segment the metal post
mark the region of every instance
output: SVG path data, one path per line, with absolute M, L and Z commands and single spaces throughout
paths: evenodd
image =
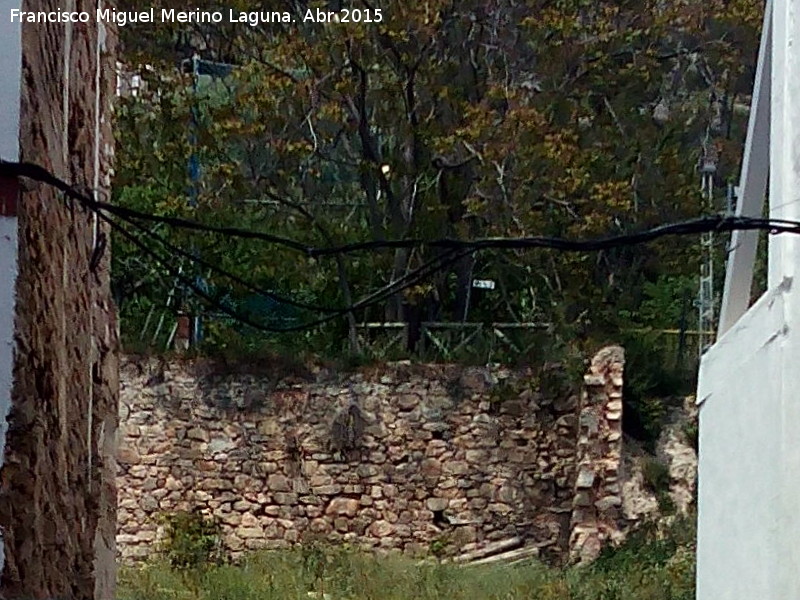
M 202 175 L 202 169 L 198 149 L 199 113 L 198 103 L 200 75 L 209 75 L 219 77 L 227 75 L 233 70 L 234 65 L 203 60 L 196 52 L 191 59 L 192 87 L 192 121 L 190 131 L 190 142 L 192 150 L 188 167 L 190 180 L 189 199 L 188 206 L 195 209 L 198 205 L 199 192 Z M 196 314 L 191 317 L 189 344 L 194 346 L 203 339 L 203 323 L 200 314 Z M 206 289 L 206 281 L 201 272 L 200 267 L 196 266 L 194 278 L 196 286 L 202 289 Z M 194 245 L 191 251 L 193 255 L 199 256 L 199 251 Z
M 713 254 L 714 236 L 712 231 L 701 236 L 701 263 L 700 282 L 698 296 L 698 309 L 699 351 L 700 357 L 713 342 L 713 335 L 715 318 L 714 295 L 714 258 Z M 705 208 L 708 212 L 713 211 L 714 187 L 714 176 L 716 172 L 716 158 L 711 150 L 707 147 L 701 168 L 701 189 L 703 193 Z

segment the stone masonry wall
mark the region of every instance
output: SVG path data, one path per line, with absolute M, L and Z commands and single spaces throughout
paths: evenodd
M 0 580 L 0 598 L 16 599 L 110 600 L 114 597 L 115 485 L 114 443 L 117 413 L 116 327 L 111 306 L 108 251 L 94 270 L 90 269 L 94 232 L 92 215 L 67 202 L 50 187 L 26 182 L 19 209 L 19 255 L 14 376 L 4 463 L 0 477 L 0 523 L 5 544 L 5 559 Z M 114 92 L 113 32 L 108 30 L 101 41 L 100 70 L 98 75 L 98 26 L 94 22 L 74 25 L 68 37 L 66 24 L 23 24 L 23 75 L 20 136 L 22 160 L 38 164 L 79 187 L 106 189 L 111 157 L 110 105 Z M 63 9 L 63 2 L 30 0 L 22 3 L 22 10 L 51 11 Z M 97 3 L 77 0 L 73 10 L 93 12 Z
M 281 547 L 318 538 L 355 543 L 362 546 L 426 553 L 434 542 L 448 544 L 452 552 L 472 550 L 517 535 L 556 563 L 567 557 L 576 492 L 577 465 L 586 455 L 577 445 L 580 396 L 539 391 L 535 382 L 548 374 L 543 371 L 393 364 L 376 371 L 350 375 L 338 381 L 272 382 L 261 376 L 198 374 L 199 365 L 130 361 L 122 369 L 119 464 L 118 549 L 127 560 L 151 556 L 161 535 L 159 515 L 180 510 L 200 510 L 222 522 L 226 547 L 235 555 L 251 549 Z
M 585 376 L 579 415 L 579 431 L 577 443 L 577 473 L 569 543 L 571 559 L 577 562 L 587 563 L 598 557 L 603 546 L 620 540 L 623 535 L 622 494 L 620 475 L 622 448 L 622 398 L 624 354 L 620 347 L 609 347 L 600 351 L 591 361 L 589 371 Z

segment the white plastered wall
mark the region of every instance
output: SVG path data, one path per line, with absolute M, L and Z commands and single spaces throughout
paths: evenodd
M 800 241 L 800 235 L 769 236 L 769 290 L 743 316 L 734 322 L 702 359 L 698 389 L 700 412 L 697 585 L 697 600 L 776 600 L 800 598 L 800 386 Z M 800 0 L 772 0 L 771 29 L 769 91 L 769 203 L 771 218 L 800 220 L 800 22 Z M 749 301 L 749 278 L 739 291 L 739 304 Z M 748 140 L 748 152 L 759 146 L 764 139 Z M 752 258 L 743 268 L 752 270 Z

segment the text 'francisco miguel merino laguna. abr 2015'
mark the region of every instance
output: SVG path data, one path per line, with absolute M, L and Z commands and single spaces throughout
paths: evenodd
M 140 11 L 124 11 L 108 8 L 96 10 L 94 15 L 86 11 L 25 11 L 18 9 L 10 9 L 10 22 L 39 23 L 70 22 L 88 22 L 94 17 L 97 22 L 112 23 L 122 27 L 132 23 L 240 23 L 255 27 L 264 24 L 301 22 L 355 24 L 379 23 L 383 21 L 382 9 L 345 9 L 334 11 L 319 9 L 307 9 L 301 18 L 287 11 L 240 11 L 229 9 L 227 14 L 223 11 L 214 11 L 163 9 L 152 8 Z

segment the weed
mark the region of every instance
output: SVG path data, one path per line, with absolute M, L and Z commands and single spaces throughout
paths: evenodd
M 204 567 L 221 561 L 221 532 L 220 525 L 212 519 L 206 517 L 196 511 L 183 511 L 162 516 L 162 521 L 165 526 L 165 537 L 161 545 L 161 549 L 170 565 L 175 569 L 192 569 Z
M 684 425 L 683 429 L 683 433 L 686 440 L 696 452 L 698 452 L 699 446 L 699 424 L 696 422 L 689 422 Z
M 250 554 L 240 565 L 213 565 L 204 570 L 176 571 L 164 563 L 122 570 L 117 598 L 123 600 L 279 600 L 313 597 L 340 600 L 476 600 L 520 600 L 534 598 L 541 600 L 691 600 L 694 596 L 694 531 L 691 519 L 676 519 L 667 531 L 659 532 L 655 525 L 638 530 L 619 548 L 606 550 L 592 566 L 563 569 L 549 568 L 534 561 L 518 565 L 461 566 L 419 561 L 394 555 L 381 557 L 319 542 L 311 542 L 298 549 Z
M 670 480 L 669 468 L 662 462 L 653 457 L 645 457 L 642 462 L 641 467 L 645 485 L 648 489 L 657 494 L 661 492 L 669 490 Z

